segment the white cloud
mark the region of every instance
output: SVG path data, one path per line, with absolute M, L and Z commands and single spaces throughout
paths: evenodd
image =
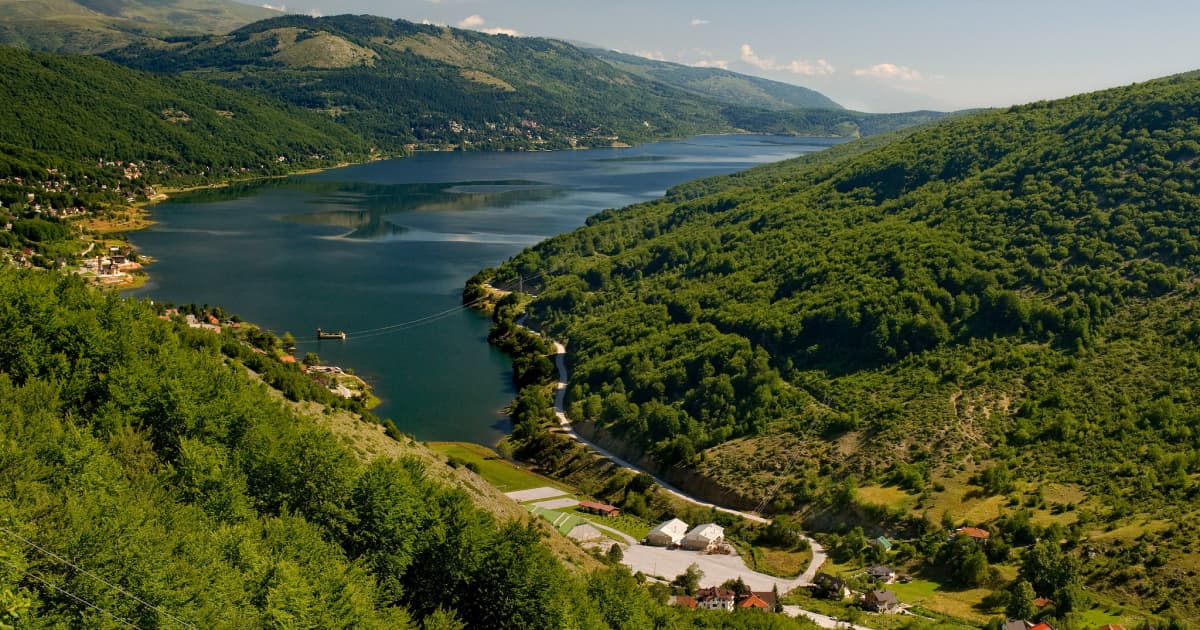
M 279 5 L 263 4 L 261 7 L 270 10 L 280 12 L 287 12 L 287 8 L 286 5 Z
M 924 75 L 919 71 L 913 68 L 907 66 L 888 63 L 880 63 L 867 68 L 856 69 L 853 75 L 883 79 L 895 79 L 903 81 L 920 81 L 925 79 Z
M 647 59 L 658 61 L 666 61 L 666 58 L 663 52 L 659 51 L 634 51 L 633 55 Z
M 494 35 L 507 35 L 513 37 L 522 37 L 523 33 L 517 30 L 509 28 L 498 27 L 494 28 L 481 29 L 483 33 Z
M 460 21 L 457 25 L 459 28 L 470 29 L 478 28 L 486 23 L 486 21 L 480 14 L 474 14 L 467 17 Z
M 799 59 L 784 63 L 779 62 L 773 57 L 759 57 L 749 44 L 742 44 L 741 49 L 741 60 L 760 69 L 770 71 L 783 71 L 808 76 L 829 75 L 835 73 L 835 68 L 826 60 L 820 57 L 814 61 Z
M 690 64 L 691 66 L 701 68 L 713 68 L 728 69 L 730 62 L 726 60 L 703 59 Z
M 710 24 L 710 21 L 706 19 L 695 18 L 690 21 L 690 25 L 694 27 L 697 26 L 701 26 Z

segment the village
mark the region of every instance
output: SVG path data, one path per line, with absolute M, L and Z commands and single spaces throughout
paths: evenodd
M 299 361 L 294 354 L 294 339 L 287 333 L 280 339 L 252 324 L 246 323 L 236 316 L 228 316 L 223 309 L 188 305 L 183 307 L 163 306 L 159 316 L 161 320 L 180 322 L 189 328 L 219 334 L 226 331 L 237 337 L 238 343 L 252 354 L 275 360 L 284 365 L 293 366 L 333 394 L 344 399 L 362 401 L 367 409 L 375 406 L 378 402 L 366 381 L 340 366 L 322 365 L 318 355 L 309 351 Z
M 138 272 L 144 263 L 123 238 L 124 233 L 148 225 L 134 205 L 156 198 L 158 193 L 153 187 L 142 182 L 144 164 L 119 160 L 98 160 L 93 175 L 79 174 L 72 177 L 52 167 L 37 176 L 10 175 L 0 178 L 0 263 L 18 267 L 70 270 L 99 285 L 125 288 L 136 285 L 144 276 Z
M 901 627 L 878 616 L 904 615 L 931 620 L 927 609 L 903 601 L 901 595 L 915 578 L 881 562 L 856 567 L 839 564 L 818 552 L 802 575 L 786 578 L 761 573 L 749 567 L 734 542 L 726 539 L 726 527 L 712 521 L 693 525 L 674 517 L 657 524 L 640 537 L 633 535 L 628 518 L 618 507 L 576 496 L 562 488 L 540 486 L 505 493 L 533 514 L 547 520 L 554 528 L 602 558 L 615 558 L 637 575 L 670 588 L 669 605 L 716 611 L 759 610 L 806 617 L 823 627 L 864 629 Z M 998 630 L 1055 630 L 1039 619 L 1054 607 L 1054 602 L 1044 596 L 1032 599 L 1032 619 L 1010 618 Z M 986 548 L 992 535 L 982 528 L 966 526 L 951 531 L 949 540 L 965 539 Z M 882 536 L 867 541 L 873 557 L 887 559 L 895 541 Z M 1121 625 L 1107 624 L 1098 630 L 1125 630 Z

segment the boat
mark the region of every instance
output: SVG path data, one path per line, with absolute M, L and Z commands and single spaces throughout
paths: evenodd
M 335 339 L 344 341 L 346 338 L 346 334 L 344 331 L 330 332 L 323 331 L 321 328 L 317 328 L 317 336 L 319 340 L 324 340 L 328 339 L 330 340 Z

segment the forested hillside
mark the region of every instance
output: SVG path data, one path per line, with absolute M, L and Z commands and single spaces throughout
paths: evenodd
M 911 537 L 944 514 L 948 524 L 986 525 L 1008 544 L 1021 545 L 1039 536 L 1065 541 L 1086 585 L 1145 610 L 1181 612 L 1196 619 L 1197 535 L 1188 527 L 1200 493 L 1200 418 L 1193 406 L 1200 389 L 1200 285 L 1200 79 L 1182 76 L 1075 97 L 966 116 L 913 131 L 890 142 L 854 143 L 791 162 L 677 187 L 664 200 L 602 213 L 576 232 L 551 239 L 476 279 L 537 287 L 531 320 L 567 344 L 572 375 L 567 400 L 572 418 L 649 456 L 686 483 L 689 471 L 754 505 L 780 513 L 798 509 L 816 525 L 861 518 L 873 530 Z M 1067 582 L 1037 582 L 1039 594 L 1080 605 Z M 933 564 L 938 557 L 936 535 L 917 548 Z M 520 436 L 538 429 L 517 425 Z
M 305 164 L 320 165 L 369 156 L 369 145 L 353 133 L 324 117 L 253 94 L 241 93 L 198 80 L 135 71 L 97 58 L 32 52 L 0 46 L 0 172 L 0 176 L 26 176 L 52 168 L 90 171 L 102 162 L 137 162 L 144 178 L 157 183 L 176 181 L 207 181 L 286 172 Z
M 796 109 L 843 109 L 840 105 L 817 91 L 799 86 L 742 74 L 719 68 L 704 68 L 654 60 L 604 49 L 587 49 L 588 52 L 625 71 L 692 92 L 729 104 L 778 111 Z
M 255 23 L 225 36 L 186 38 L 139 44 L 105 54 L 108 58 L 132 67 L 159 72 L 182 73 L 265 94 L 329 116 L 380 146 L 391 149 L 407 145 L 436 148 L 489 149 L 544 149 L 603 146 L 704 133 L 766 130 L 814 136 L 854 136 L 866 129 L 892 128 L 914 123 L 910 116 L 877 115 L 835 110 L 806 117 L 737 105 L 619 69 L 574 46 L 555 40 L 494 35 L 369 16 L 304 17 L 288 16 Z M 921 121 L 937 116 L 924 112 Z
M 484 628 L 790 628 L 799 623 L 773 615 L 705 613 L 669 609 L 621 567 L 574 575 L 555 560 L 532 525 L 499 522 L 473 505 L 466 493 L 432 480 L 447 476 L 418 459 L 360 461 L 328 431 L 271 395 L 235 357 L 246 355 L 229 332 L 218 334 L 159 319 L 152 304 L 99 293 L 75 277 L 0 269 L 0 328 L 7 338 L 0 351 L 0 623 L 18 627 L 150 627 L 255 628 L 259 627 Z

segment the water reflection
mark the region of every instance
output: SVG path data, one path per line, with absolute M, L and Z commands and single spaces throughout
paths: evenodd
M 301 179 L 285 180 L 281 179 L 239 184 L 222 188 L 199 191 L 181 198 L 179 204 L 209 203 L 253 197 L 273 188 L 308 193 L 303 202 L 309 209 L 282 214 L 278 219 L 304 225 L 327 225 L 346 229 L 338 238 L 371 240 L 395 237 L 410 230 L 407 226 L 394 222 L 392 218 L 406 213 L 460 211 L 507 208 L 530 202 L 543 202 L 566 194 L 562 188 L 527 180 L 473 181 L 438 183 L 382 184 L 366 182 L 348 182 Z

